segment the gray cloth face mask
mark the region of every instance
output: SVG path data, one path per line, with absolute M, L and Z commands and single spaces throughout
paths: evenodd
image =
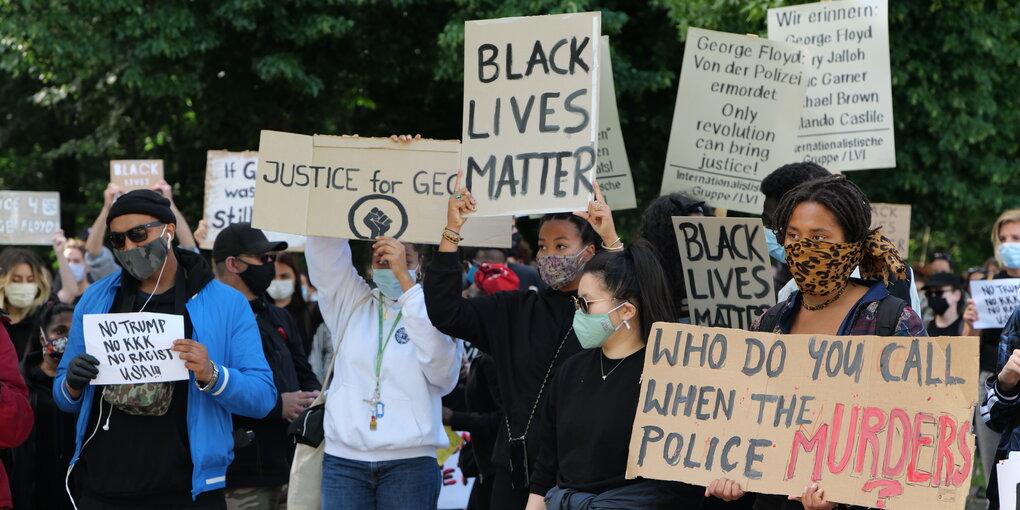
M 163 236 L 166 231 L 166 225 L 157 240 L 141 245 L 129 250 L 113 250 L 114 255 L 124 270 L 139 281 L 144 281 L 159 269 L 166 259 L 169 250 L 168 245 Z

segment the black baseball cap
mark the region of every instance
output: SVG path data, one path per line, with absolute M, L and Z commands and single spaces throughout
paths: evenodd
M 269 242 L 262 230 L 252 227 L 249 222 L 233 223 L 220 231 L 215 240 L 212 252 L 214 261 L 219 262 L 230 256 L 238 256 L 244 254 L 260 254 L 270 252 L 286 250 L 289 244 L 285 241 Z
M 959 277 L 952 273 L 944 272 L 936 273 L 927 278 L 923 289 L 949 286 L 955 289 L 962 289 L 962 283 Z

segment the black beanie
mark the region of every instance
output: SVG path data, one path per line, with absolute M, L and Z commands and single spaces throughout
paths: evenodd
M 152 216 L 163 223 L 176 224 L 176 217 L 170 207 L 171 202 L 156 191 L 145 189 L 139 189 L 125 193 L 116 200 L 111 207 L 106 220 L 107 229 L 113 218 L 127 214 L 143 214 Z

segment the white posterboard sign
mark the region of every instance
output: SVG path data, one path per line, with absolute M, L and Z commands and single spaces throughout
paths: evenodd
M 189 373 L 177 352 L 170 350 L 175 340 L 184 338 L 184 319 L 181 315 L 140 312 L 131 313 L 87 314 L 83 316 L 84 335 L 86 352 L 99 359 L 99 375 L 90 383 L 94 385 L 127 384 L 166 382 L 189 379 Z
M 794 161 L 794 146 L 808 79 L 810 52 L 803 46 L 742 35 L 690 28 L 687 36 L 668 148 L 661 193 L 682 192 L 711 206 L 754 214 L 761 214 L 764 197 L 759 191 L 761 180 L 778 167 Z
M 811 48 L 810 76 L 795 149 L 796 161 L 813 161 L 830 170 L 843 171 L 896 167 L 889 47 L 888 5 L 886 0 L 840 0 L 768 9 L 768 33 L 770 39 L 800 44 Z
M 597 158 L 598 136 L 600 12 L 589 12 L 469 21 L 464 26 L 464 76 L 463 149 L 459 166 L 465 173 L 464 185 L 477 198 L 478 216 L 522 215 L 584 210 L 592 197 Z
M 978 315 L 978 319 L 974 324 L 974 329 L 1003 328 L 1011 314 L 1020 306 L 1020 278 L 1008 278 L 992 280 L 976 280 L 970 282 L 970 290 Z
M 609 37 L 602 35 L 600 45 L 599 133 L 598 131 L 599 144 L 597 158 L 596 179 L 607 203 L 616 211 L 636 208 L 637 204 L 632 174 L 623 138 L 617 105 L 611 59 Z
M 211 250 L 220 231 L 232 223 L 252 222 L 252 217 L 258 161 L 258 151 L 233 152 L 221 150 L 215 151 L 207 151 L 207 159 L 203 218 L 208 226 L 208 233 L 204 241 L 199 244 L 199 248 Z M 305 236 L 269 231 L 263 231 L 269 241 L 287 241 L 289 251 L 303 251 Z
M 0 191 L 0 245 L 35 245 L 52 246 L 54 233 L 60 229 L 60 198 L 58 192 L 6 191 Z

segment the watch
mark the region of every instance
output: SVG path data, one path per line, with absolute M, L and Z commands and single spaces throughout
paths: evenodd
M 204 386 L 199 383 L 197 379 L 195 381 L 195 385 L 200 391 L 207 392 L 211 391 L 215 386 L 218 380 L 219 374 L 220 374 L 218 366 L 214 363 L 212 363 L 213 369 L 213 373 L 208 382 Z

